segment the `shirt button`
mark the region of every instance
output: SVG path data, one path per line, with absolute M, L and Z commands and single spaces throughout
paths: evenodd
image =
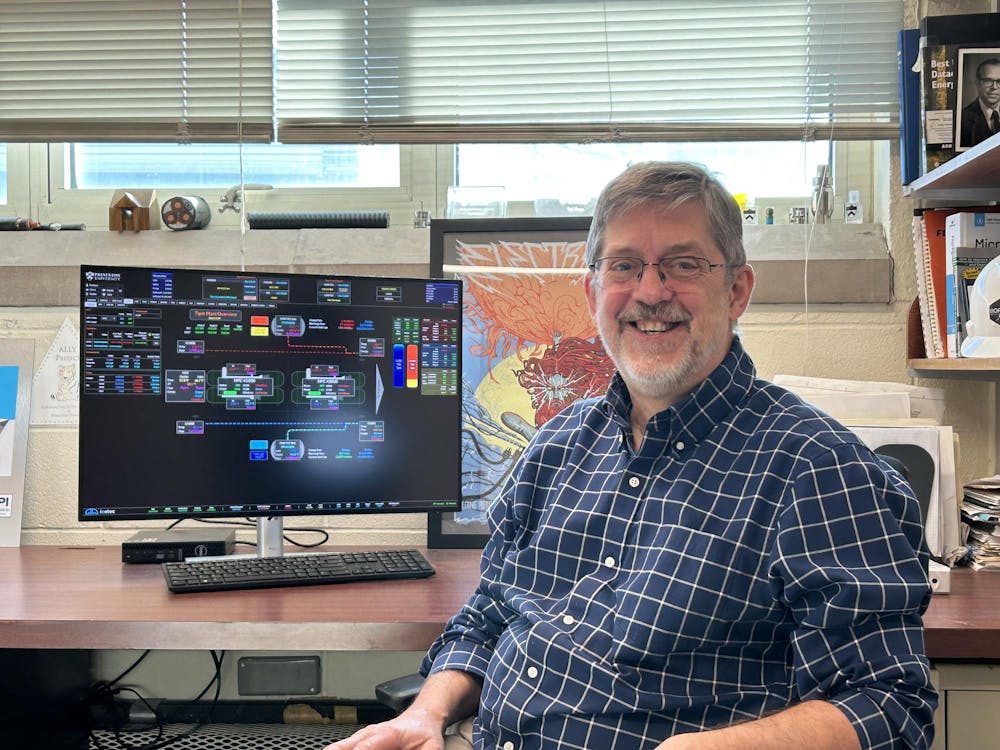
M 532 666 L 527 669 L 527 676 L 532 679 L 536 678 L 538 675 L 538 671 L 536 667 Z
M 514 750 L 514 743 L 510 741 L 505 741 L 502 746 L 502 750 Z
M 630 487 L 634 488 L 640 485 L 640 481 L 638 477 L 633 476 L 629 478 L 628 482 Z
M 682 441 L 678 441 L 675 445 L 676 450 L 681 451 L 685 448 L 685 443 Z
M 604 564 L 606 567 L 613 568 L 616 566 L 616 559 L 612 556 L 607 556 L 604 560 Z
M 565 615 L 562 619 L 563 624 L 568 626 L 574 624 L 575 618 L 571 615 Z

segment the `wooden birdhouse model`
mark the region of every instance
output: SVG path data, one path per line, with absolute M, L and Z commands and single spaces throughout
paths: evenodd
M 160 215 L 156 202 L 156 194 L 154 189 L 135 189 L 133 190 L 117 190 L 113 196 L 109 209 L 109 230 L 121 232 L 128 231 L 139 231 L 160 228 Z

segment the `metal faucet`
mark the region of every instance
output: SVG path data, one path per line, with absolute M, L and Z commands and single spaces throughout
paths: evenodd
M 813 190 L 811 207 L 816 223 L 829 223 L 833 208 L 833 192 L 829 178 L 829 165 L 820 163 L 817 167 L 817 173 L 813 180 Z
M 238 184 L 229 188 L 220 198 L 221 204 L 218 210 L 222 213 L 229 209 L 239 213 L 241 210 L 244 200 L 244 192 L 247 190 L 268 190 L 273 189 L 273 186 L 266 184 Z

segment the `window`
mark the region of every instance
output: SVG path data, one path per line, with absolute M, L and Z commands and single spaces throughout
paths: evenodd
M 225 187 L 242 183 L 268 184 L 274 187 L 300 188 L 305 187 L 368 188 L 399 186 L 399 147 L 386 145 L 361 146 L 328 144 L 292 145 L 266 144 L 120 144 L 87 143 L 67 145 L 66 187 L 71 189 L 114 188 L 125 186 L 140 186 L 150 188 L 177 188 Z
M 7 196 L 7 147 L 5 143 L 0 143 L 0 205 L 8 203 Z
M 465 144 L 457 147 L 456 166 L 456 184 L 460 186 L 503 186 L 507 201 L 533 201 L 536 213 L 562 213 L 559 205 L 571 212 L 577 207 L 583 214 L 604 185 L 630 163 L 652 159 L 686 160 L 704 164 L 718 173 L 731 192 L 746 195 L 751 202 L 758 197 L 789 197 L 810 195 L 817 164 L 827 164 L 829 142 L 763 142 L 586 144 Z

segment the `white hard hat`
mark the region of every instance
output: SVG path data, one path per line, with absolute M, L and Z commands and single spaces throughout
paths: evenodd
M 991 260 L 980 272 L 973 285 L 969 300 L 969 319 L 966 324 L 967 337 L 961 345 L 961 355 L 967 357 L 1000 357 L 1000 255 Z

